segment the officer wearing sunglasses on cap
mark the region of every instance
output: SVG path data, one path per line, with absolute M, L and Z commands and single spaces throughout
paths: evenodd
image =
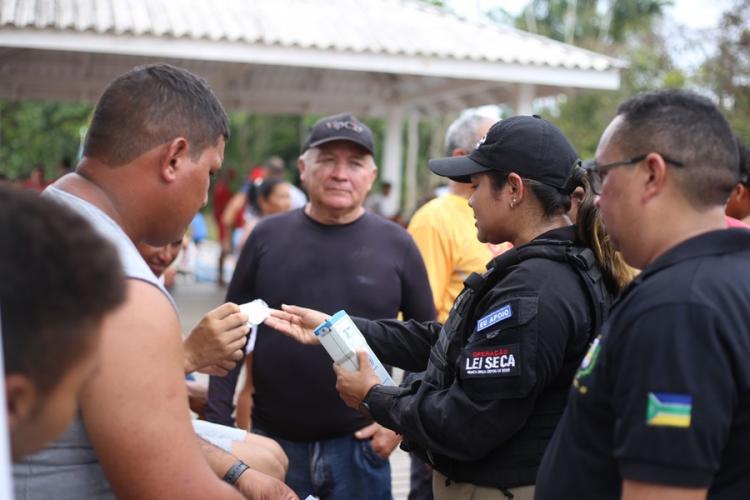
M 572 145 L 557 127 L 539 117 L 517 116 L 496 123 L 468 156 L 430 160 L 432 172 L 459 182 L 471 183 L 475 189 L 470 201 L 476 221 L 478 240 L 490 243 L 513 242 L 514 248 L 490 261 L 486 273 L 469 275 L 445 323 L 386 320 L 374 321 L 354 319 L 380 361 L 415 372 L 425 371 L 422 378 L 400 387 L 380 385 L 361 352 L 358 372 L 348 372 L 336 366 L 338 391 L 347 404 L 368 411 L 377 422 L 402 434 L 405 448 L 422 456 L 434 467 L 433 489 L 436 499 L 471 498 L 533 498 L 535 477 L 545 448 L 563 412 L 572 378 L 618 291 L 630 277 L 627 268 L 607 246 L 596 215 L 590 185 Z M 287 306 L 267 321 L 269 325 L 306 343 L 316 342 L 311 330 L 328 315 L 307 309 Z M 584 198 L 577 216 L 579 226 L 572 225 L 567 214 L 575 188 L 584 188 Z

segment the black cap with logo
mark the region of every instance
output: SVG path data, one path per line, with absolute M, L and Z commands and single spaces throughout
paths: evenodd
M 316 147 L 329 142 L 340 140 L 344 140 L 353 142 L 363 147 L 372 155 L 374 155 L 374 143 L 372 131 L 366 125 L 360 121 L 350 113 L 342 113 L 336 115 L 325 117 L 315 123 L 311 129 L 310 133 L 302 148 L 303 152 L 311 148 Z
M 516 116 L 499 121 L 492 126 L 486 135 L 469 155 L 429 160 L 429 167 L 435 173 L 458 182 L 469 183 L 471 175 L 493 170 L 505 173 L 515 172 L 522 177 L 534 180 L 554 187 L 564 192 L 572 192 L 576 185 L 571 180 L 575 165 L 579 164 L 578 156 L 574 148 L 562 132 L 553 124 L 535 115 L 533 116 Z

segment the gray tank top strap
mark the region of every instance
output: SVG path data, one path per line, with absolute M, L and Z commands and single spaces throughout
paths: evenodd
M 150 283 L 162 291 L 176 310 L 174 300 L 161 282 L 152 272 L 139 253 L 134 243 L 114 220 L 101 210 L 89 202 L 55 187 L 51 186 L 44 191 L 43 196 L 65 205 L 71 208 L 86 218 L 99 233 L 116 247 L 126 276 L 131 279 L 137 279 Z

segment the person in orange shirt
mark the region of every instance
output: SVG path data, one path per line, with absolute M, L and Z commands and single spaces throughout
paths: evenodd
M 473 272 L 483 272 L 487 263 L 495 256 L 512 247 L 509 243 L 494 245 L 482 243 L 477 240 L 473 213 L 467 202 L 473 191 L 471 184 L 459 183 L 450 181 L 449 193 L 428 202 L 415 212 L 408 227 L 408 231 L 414 239 L 425 263 L 439 322 L 445 322 L 456 298 L 463 288 L 465 278 Z M 446 134 L 446 148 L 448 156 L 463 156 L 471 152 L 496 120 L 473 111 L 466 111 L 451 124 Z

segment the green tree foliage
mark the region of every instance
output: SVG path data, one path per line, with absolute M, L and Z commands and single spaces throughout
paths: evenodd
M 64 158 L 70 159 L 74 165 L 77 160 L 83 132 L 91 117 L 93 105 L 65 102 L 15 101 L 0 101 L 0 173 L 10 178 L 25 178 L 34 166 L 39 165 L 44 168 L 47 179 L 54 179 L 58 174 L 58 166 Z M 244 112 L 230 112 L 230 140 L 226 146 L 224 168 L 231 168 L 236 172 L 235 187 L 239 186 L 253 166 L 260 165 L 270 156 L 279 156 L 286 162 L 291 182 L 297 179 L 296 163 L 302 144 L 314 122 L 323 115 L 305 116 L 259 114 Z M 367 123 L 378 138 L 384 137 L 384 122 L 377 119 L 366 119 Z M 376 142 L 376 158 L 382 158 L 382 139 Z
M 88 122 L 92 107 L 85 104 L 35 101 L 24 101 L 18 102 L 0 101 L 0 173 L 10 178 L 25 177 L 35 165 L 42 166 L 48 179 L 57 176 L 59 163 L 65 158 L 75 163 L 78 152 L 81 128 Z
M 669 87 L 682 87 L 685 83 L 685 77 L 673 64 L 664 41 L 657 31 L 664 9 L 670 2 L 662 0 L 532 0 L 526 10 L 519 15 L 515 23 L 517 27 L 619 58 L 627 62 L 629 66 L 621 71 L 621 85 L 618 91 L 581 91 L 569 96 L 558 104 L 542 112 L 552 120 L 570 137 L 582 158 L 593 157 L 600 134 L 614 115 L 620 102 L 637 93 L 651 89 Z
M 516 21 L 516 26 L 524 30 L 544 35 L 552 38 L 581 46 L 593 48 L 604 45 L 623 43 L 632 35 L 646 32 L 652 28 L 656 20 L 662 15 L 664 8 L 672 3 L 670 0 L 532 0 Z
M 700 71 L 699 81 L 714 92 L 718 99 L 720 105 L 731 122 L 736 133 L 746 144 L 750 144 L 750 0 L 737 0 L 721 17 L 717 53 L 703 64 Z

